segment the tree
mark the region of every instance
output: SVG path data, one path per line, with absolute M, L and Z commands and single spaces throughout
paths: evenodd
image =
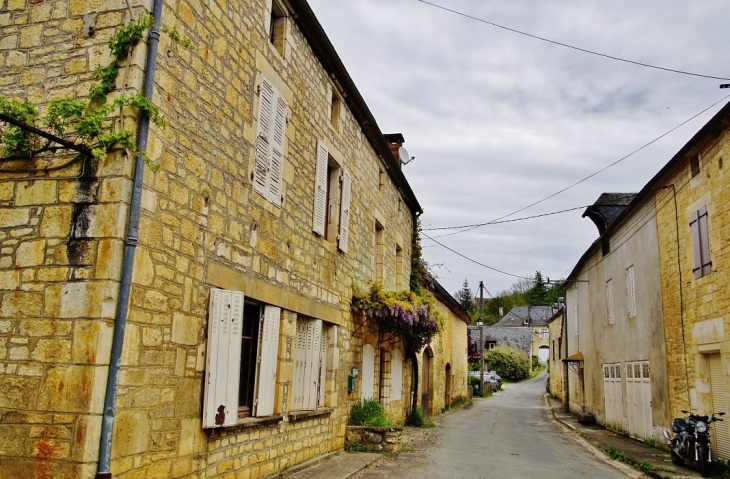
M 546 306 L 550 305 L 549 294 L 548 288 L 542 277 L 541 271 L 536 271 L 533 286 L 526 292 L 526 298 L 530 306 Z
M 503 346 L 499 346 L 488 351 L 485 355 L 485 359 L 489 370 L 495 370 L 502 378 L 506 378 L 512 380 L 520 380 L 528 377 L 530 372 L 530 360 L 527 354 L 523 350 Z
M 468 279 L 465 278 L 462 287 L 455 295 L 455 297 L 460 304 L 463 309 L 471 315 L 477 310 L 474 301 L 474 295 L 469 285 Z

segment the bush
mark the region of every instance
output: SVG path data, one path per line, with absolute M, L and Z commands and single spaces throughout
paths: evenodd
M 349 424 L 357 426 L 388 427 L 393 425 L 393 421 L 384 410 L 378 401 L 373 398 L 368 400 L 362 400 L 355 404 L 352 408 L 350 416 Z
M 435 427 L 435 424 L 431 418 L 424 410 L 420 408 L 416 408 L 411 411 L 406 420 L 406 424 L 411 426 L 425 428 L 430 428 Z
M 501 346 L 490 350 L 485 355 L 485 359 L 489 370 L 494 370 L 503 378 L 511 380 L 519 380 L 527 378 L 530 372 L 530 359 L 524 351 L 518 349 Z

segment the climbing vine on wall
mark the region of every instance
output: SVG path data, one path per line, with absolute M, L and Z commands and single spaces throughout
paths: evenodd
M 147 113 L 154 124 L 164 128 L 165 122 L 158 108 L 146 97 L 138 93 L 128 94 L 123 91 L 111 100 L 109 96 L 115 88 L 124 61 L 129 61 L 132 51 L 153 24 L 153 18 L 145 15 L 124 25 L 111 37 L 108 43 L 112 58 L 108 65 L 96 67 L 95 82 L 91 86 L 86 100 L 70 98 L 51 101 L 42 119 L 37 106 L 27 101 L 18 101 L 0 96 L 0 147 L 5 159 L 32 159 L 43 153 L 71 149 L 90 155 L 98 161 L 105 161 L 109 151 L 114 148 L 135 149 L 133 132 L 124 128 L 124 108 L 128 107 Z M 164 32 L 174 41 L 192 49 L 190 40 L 183 40 L 177 31 L 165 28 Z M 144 156 L 147 165 L 155 171 L 159 166 L 150 162 L 144 152 L 135 152 Z M 119 121 L 113 120 L 118 115 Z

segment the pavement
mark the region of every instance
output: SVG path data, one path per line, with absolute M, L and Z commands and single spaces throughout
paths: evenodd
M 565 412 L 560 401 L 545 395 L 545 399 L 548 415 L 574 432 L 576 439 L 595 449 L 607 459 L 611 450 L 614 459 L 630 466 L 647 477 L 662 479 L 674 479 L 702 477 L 693 466 L 676 466 L 671 461 L 668 451 L 657 448 L 652 444 L 639 441 L 596 425 L 584 425 L 579 423 L 576 414 Z M 363 469 L 373 466 L 383 456 L 375 453 L 349 453 L 341 451 L 326 455 L 295 467 L 279 475 L 291 479 L 350 479 Z M 403 440 L 408 441 L 424 442 L 429 440 L 430 431 L 416 428 L 404 428 Z M 447 414 L 459 413 L 457 409 Z

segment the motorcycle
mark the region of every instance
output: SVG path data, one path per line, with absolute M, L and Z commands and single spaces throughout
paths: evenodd
M 688 414 L 687 419 L 681 418 L 675 418 L 672 423 L 673 436 L 666 428 L 663 432 L 670 450 L 671 461 L 676 465 L 682 465 L 686 463 L 697 463 L 702 477 L 708 477 L 711 459 L 710 424 L 716 421 L 723 421 L 719 416 L 723 416 L 725 412 L 714 413 L 710 416 L 695 414 L 682 409 L 683 414 Z

